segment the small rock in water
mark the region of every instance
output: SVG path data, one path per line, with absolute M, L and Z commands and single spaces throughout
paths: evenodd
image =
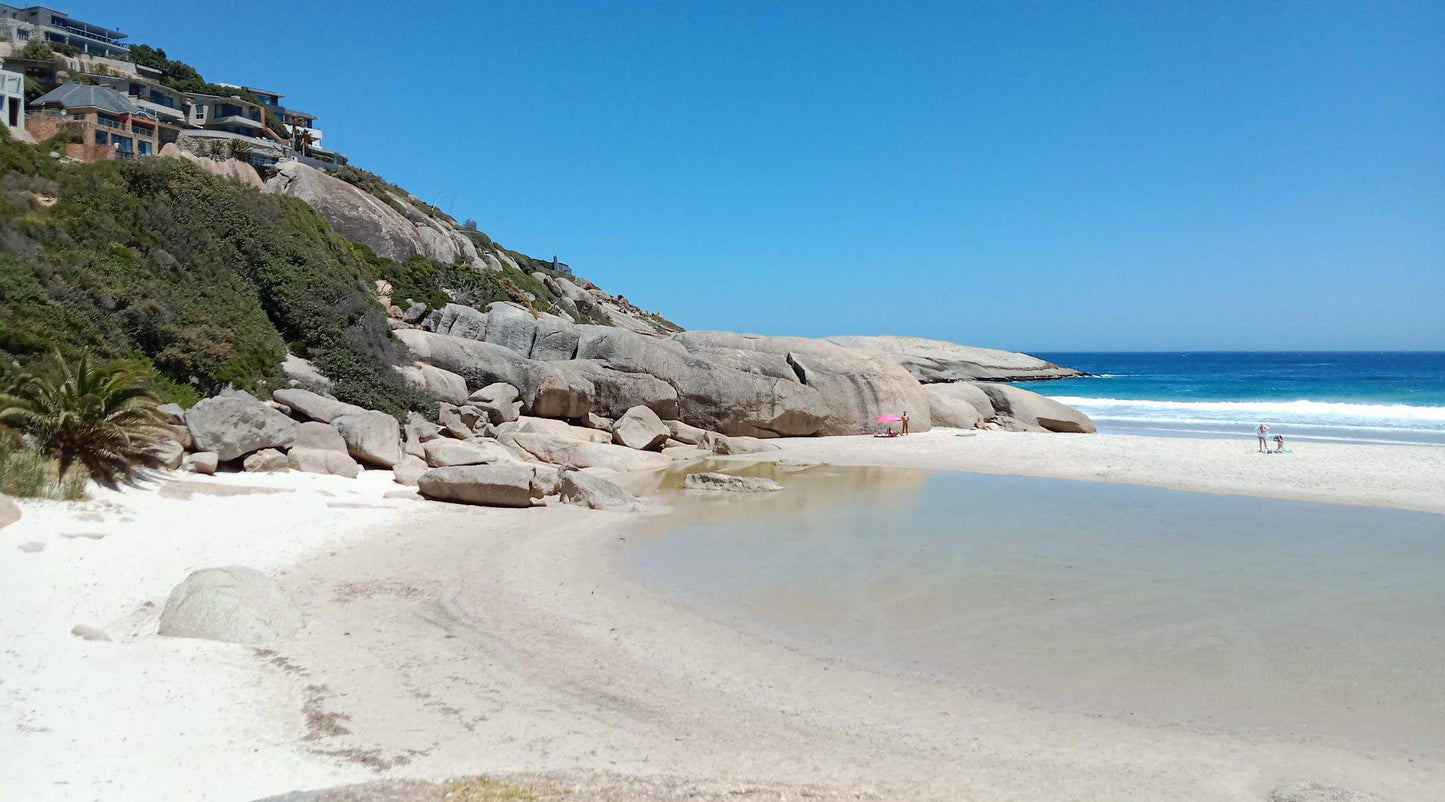
M 45 544 L 43 542 L 35 541 L 23 543 L 18 545 L 17 548 L 23 552 L 30 553 L 35 553 L 41 551 L 45 548 Z
M 87 641 L 112 641 L 107 633 L 99 629 L 85 625 L 77 625 L 71 629 L 71 634 L 81 638 Z
M 726 491 L 733 492 L 769 492 L 783 490 L 782 485 L 772 480 L 758 477 L 743 477 L 717 473 L 698 473 L 689 475 L 684 479 L 684 488 L 691 490 Z

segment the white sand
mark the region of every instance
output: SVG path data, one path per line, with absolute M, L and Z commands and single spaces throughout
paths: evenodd
M 1390 800 L 1445 799 L 1445 761 L 1440 754 L 1365 754 L 1346 745 L 1282 741 L 1035 710 L 972 690 L 846 665 L 735 631 L 645 588 L 618 567 L 611 547 L 639 523 L 635 516 L 575 509 L 484 510 L 380 497 L 396 489 L 385 472 L 368 472 L 359 480 L 294 475 L 190 478 L 185 486 L 287 488 L 279 494 L 168 498 L 151 491 L 129 491 L 81 506 L 24 502 L 24 520 L 0 531 L 0 580 L 6 611 L 0 625 L 0 799 L 253 799 L 282 791 L 390 776 L 438 778 L 470 773 L 575 769 L 814 784 L 872 791 L 897 799 L 1075 800 L 1262 800 L 1283 781 L 1313 779 L 1368 791 Z M 1130 481 L 1223 492 L 1244 491 L 1444 511 L 1441 455 L 1408 447 L 1312 446 L 1278 457 L 1258 457 L 1236 442 L 1138 438 L 996 435 L 960 439 L 945 430 L 902 440 L 855 438 L 789 442 L 783 454 L 792 458 Z M 196 568 L 237 563 L 273 572 L 303 605 L 309 624 L 296 638 L 266 648 L 158 637 L 155 622 L 169 589 Z M 78 623 L 105 629 L 114 642 L 84 641 L 68 633 Z M 31 540 L 46 543 L 39 553 L 16 548 Z M 63 534 L 105 533 L 97 540 Z
M 1445 513 L 1445 447 L 1302 443 L 1289 443 L 1290 453 L 1265 455 L 1258 453 L 1255 439 L 1178 438 L 1116 435 L 1068 435 L 973 431 L 942 428 L 898 438 L 853 437 L 795 438 L 773 441 L 784 448 L 765 456 L 846 465 L 875 465 L 1138 484 L 1184 490 L 1387 507 Z

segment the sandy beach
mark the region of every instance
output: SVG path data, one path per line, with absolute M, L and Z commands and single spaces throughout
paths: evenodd
M 1267 800 L 1275 788 L 1298 780 L 1329 783 L 1387 800 L 1430 800 L 1445 797 L 1445 762 L 1439 754 L 1365 752 L 1337 743 L 1246 736 L 1040 709 L 974 689 L 854 665 L 734 629 L 642 584 L 617 561 L 614 548 L 644 521 L 637 513 L 596 512 L 572 507 L 497 511 L 417 501 L 379 470 L 355 480 L 292 474 L 170 478 L 75 505 L 23 501 L 24 519 L 0 531 L 0 582 L 8 593 L 0 671 L 1 797 L 20 799 L 256 799 L 289 791 L 395 777 L 436 780 L 472 774 L 540 773 L 619 786 L 638 776 L 705 790 L 693 798 L 798 798 L 804 785 L 820 798 L 957 800 Z M 785 441 L 769 458 L 1057 477 L 1445 512 L 1445 449 L 1315 444 L 1271 458 L 1253 454 L 1253 441 L 936 432 L 901 439 L 835 438 Z M 271 573 L 300 604 L 308 625 L 287 641 L 255 647 L 157 636 L 156 619 L 170 589 L 193 569 L 240 564 Z M 78 624 L 104 630 L 110 641 L 85 640 L 70 633 Z

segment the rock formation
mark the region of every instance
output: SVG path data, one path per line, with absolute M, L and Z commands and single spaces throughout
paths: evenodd
M 824 339 L 849 348 L 868 349 L 880 352 L 910 372 L 918 381 L 926 383 L 974 380 L 1011 381 L 1067 378 L 1085 375 L 1079 371 L 1053 364 L 1026 354 L 961 345 L 945 341 L 899 336 L 833 336 Z
M 160 616 L 159 635 L 198 638 L 237 643 L 261 643 L 287 637 L 304 625 L 299 608 L 272 579 L 252 568 L 234 566 L 197 570 L 172 591 Z

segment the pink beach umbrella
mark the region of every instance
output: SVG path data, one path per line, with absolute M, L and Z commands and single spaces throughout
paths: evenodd
M 877 417 L 877 422 L 883 423 L 900 422 L 902 418 L 897 415 L 889 414 L 884 414 Z

